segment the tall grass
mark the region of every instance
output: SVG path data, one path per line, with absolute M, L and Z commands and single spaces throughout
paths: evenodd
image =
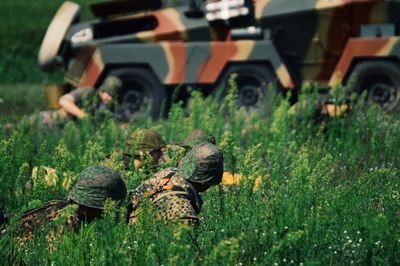
M 350 265 L 391 265 L 400 264 L 400 159 L 399 117 L 384 114 L 378 108 L 371 108 L 366 111 L 356 108 L 349 117 L 332 119 L 325 128 L 315 124 L 305 113 L 292 115 L 288 102 L 284 99 L 272 107 L 269 119 L 257 113 L 245 116 L 245 110 L 237 109 L 235 84 L 231 83 L 232 89 L 225 101 L 220 104 L 195 92 L 187 109 L 178 104 L 173 106 L 166 121 L 142 121 L 125 128 L 109 120 L 100 126 L 85 121 L 67 124 L 64 128 L 49 130 L 22 123 L 12 129 L 3 129 L 0 135 L 0 204 L 9 212 L 17 213 L 54 198 L 65 197 L 67 193 L 61 182 L 69 175 L 75 175 L 89 165 L 101 163 L 105 155 L 122 148 L 128 131 L 145 126 L 155 128 L 170 142 L 179 142 L 194 128 L 205 128 L 215 135 L 219 146 L 224 151 L 225 169 L 245 175 L 240 185 L 226 191 L 216 187 L 205 193 L 200 227 L 195 230 L 173 224 L 165 225 L 156 220 L 151 204 L 143 208 L 138 224 L 129 226 L 116 218 L 124 209 L 109 208 L 105 218 L 83 227 L 79 233 L 62 235 L 52 246 L 54 252 L 50 252 L 48 243 L 41 235 L 24 247 L 15 244 L 11 236 L 1 238 L 0 260 L 5 263 L 68 265 L 187 265 L 195 264 L 218 265 Z M 55 187 L 48 187 L 43 180 L 29 191 L 24 184 L 29 180 L 32 167 L 40 165 L 54 167 L 59 174 L 59 181 Z M 130 190 L 144 178 L 142 172 L 130 172 L 123 176 Z M 262 175 L 262 186 L 254 190 L 254 178 Z M 12 225 L 7 230 L 12 233 Z

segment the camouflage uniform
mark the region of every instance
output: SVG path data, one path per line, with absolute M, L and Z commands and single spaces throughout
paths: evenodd
M 71 97 L 76 104 L 84 109 L 88 113 L 92 115 L 104 116 L 104 115 L 108 114 L 115 117 L 116 109 L 115 111 L 115 106 L 107 106 L 101 101 L 95 88 L 87 87 L 82 87 L 74 90 L 62 96 L 63 97 L 67 96 Z M 36 120 L 45 126 L 49 127 L 53 127 L 59 124 L 64 124 L 68 121 L 68 117 L 64 111 L 60 110 L 52 111 L 54 110 L 48 110 L 46 111 L 41 111 L 37 116 L 33 115 L 29 116 L 28 120 L 32 123 Z M 112 96 L 116 96 L 118 91 L 122 85 L 121 81 L 117 77 L 109 76 L 103 83 L 99 88 L 99 92 L 106 92 Z M 119 118 L 118 116 L 115 118 Z
M 176 168 L 169 168 L 155 173 L 154 177 L 143 183 L 131 193 L 131 201 L 129 221 L 131 223 L 135 223 L 137 216 L 137 209 L 144 198 L 151 198 L 152 202 L 156 205 L 158 218 L 165 221 L 170 220 L 178 220 L 185 221 L 196 224 L 199 219 L 198 215 L 201 209 L 202 204 L 202 200 L 200 196 L 190 183 L 180 176 L 179 176 Z
M 43 206 L 35 209 L 30 210 L 24 213 L 17 223 L 16 234 L 21 243 L 34 238 L 34 233 L 47 231 L 46 239 L 51 240 L 56 239 L 56 236 L 67 231 L 78 231 L 83 221 L 87 219 L 81 206 L 94 209 L 103 209 L 106 199 L 110 198 L 115 201 L 119 201 L 123 199 L 126 194 L 126 188 L 121 178 L 117 173 L 106 167 L 94 166 L 86 169 L 79 174 L 77 182 L 70 192 L 67 200 L 55 200 L 48 202 Z
M 129 218 L 129 223 L 134 223 L 137 216 L 137 210 L 143 200 L 149 197 L 155 205 L 157 210 L 158 218 L 165 221 L 176 220 L 191 224 L 197 224 L 199 220 L 199 214 L 201 210 L 202 202 L 199 192 L 196 186 L 202 186 L 206 189 L 213 185 L 220 184 L 223 170 L 223 156 L 221 151 L 214 145 L 207 143 L 203 143 L 193 148 L 181 161 L 178 168 L 170 168 L 160 171 L 151 179 L 141 185 L 131 193 L 131 212 Z
M 49 240 L 55 239 L 56 235 L 61 234 L 67 231 L 78 231 L 84 218 L 83 213 L 79 211 L 78 206 L 69 200 L 54 200 L 46 203 L 44 206 L 25 212 L 18 222 L 18 226 L 16 230 L 16 233 L 20 242 L 23 243 L 34 238 L 35 233 L 47 231 L 49 233 L 45 236 Z M 70 206 L 76 211 L 70 213 L 65 210 Z M 55 221 L 60 221 L 60 223 L 54 222 Z

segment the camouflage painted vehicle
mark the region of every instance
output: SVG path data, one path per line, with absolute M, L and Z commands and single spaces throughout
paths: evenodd
M 83 86 L 99 87 L 106 76 L 113 75 L 122 78 L 124 89 L 120 92 L 118 100 L 134 113 L 148 108 L 152 116 L 157 116 L 163 101 L 170 98 L 173 90 L 178 85 L 199 87 L 209 94 L 225 83 L 232 73 L 236 73 L 239 92 L 239 103 L 248 109 L 262 106 L 273 90 L 284 91 L 298 89 L 305 82 L 315 82 L 327 88 L 343 83 L 347 85 L 353 73 L 358 76 L 352 89 L 359 93 L 363 90 L 368 90 L 368 101 L 377 103 L 390 112 L 400 109 L 400 15 L 400 0 L 240 0 L 206 1 L 200 6 L 195 4 L 173 8 L 162 8 L 162 3 L 157 0 L 136 1 L 118 0 L 91 5 L 92 14 L 98 19 L 88 22 L 79 22 L 80 6 L 71 2 L 65 2 L 56 14 L 45 36 L 39 54 L 39 65 L 46 70 L 53 70 L 60 66 L 66 69 L 65 79 L 74 87 Z

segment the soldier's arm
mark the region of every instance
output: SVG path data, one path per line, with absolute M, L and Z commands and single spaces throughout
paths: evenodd
M 84 111 L 79 107 L 78 108 L 77 102 L 81 101 L 84 96 L 91 92 L 92 88 L 79 88 L 77 89 L 64 95 L 60 98 L 59 103 L 63 111 L 73 116 L 80 118 L 87 116 L 87 113 Z

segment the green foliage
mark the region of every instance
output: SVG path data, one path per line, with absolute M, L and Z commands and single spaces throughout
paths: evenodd
M 316 123 L 312 107 L 313 94 L 300 95 L 300 107 L 308 112 L 294 112 L 287 99 L 283 99 L 271 108 L 269 118 L 257 112 L 248 114 L 236 107 L 235 84 L 232 79 L 231 89 L 225 101 L 218 103 L 195 92 L 187 109 L 180 104 L 173 105 L 167 121 L 142 121 L 131 124 L 129 130 L 108 119 L 102 125 L 94 125 L 88 120 L 69 123 L 62 128 L 47 129 L 25 123 L 0 130 L 0 206 L 10 213 L 18 213 L 57 197 L 66 197 L 67 191 L 60 186 L 50 187 L 45 184 L 43 173 L 38 174 L 40 182 L 32 190 L 25 187 L 34 166 L 47 166 L 56 168 L 61 183 L 64 179 L 63 173 L 75 175 L 89 165 L 101 163 L 108 154 L 123 149 L 128 131 L 141 127 L 150 127 L 158 130 L 168 142 L 180 142 L 193 128 L 205 128 L 217 137 L 217 145 L 224 151 L 225 169 L 243 175 L 240 184 L 231 188 L 215 187 L 203 194 L 204 205 L 202 209 L 200 226 L 194 229 L 172 223 L 167 225 L 158 220 L 152 202 L 144 202 L 135 225 L 125 225 L 126 210 L 108 202 L 103 218 L 82 227 L 78 233 L 66 233 L 50 244 L 39 234 L 22 249 L 7 232 L 1 239 L 0 260 L 6 264 L 99 265 L 243 265 L 299 265 L 400 264 L 400 155 L 399 117 L 385 114 L 375 107 L 367 109 L 356 103 L 351 113 L 343 117 L 331 118 L 323 123 Z M 152 168 L 150 158 L 144 158 L 145 170 L 121 172 L 128 189 L 134 189 L 139 183 L 148 178 Z M 255 179 L 262 176 L 262 184 L 255 190 Z M 183 156 L 172 151 L 169 157 L 176 158 Z M 7 230 L 12 233 L 12 224 Z

